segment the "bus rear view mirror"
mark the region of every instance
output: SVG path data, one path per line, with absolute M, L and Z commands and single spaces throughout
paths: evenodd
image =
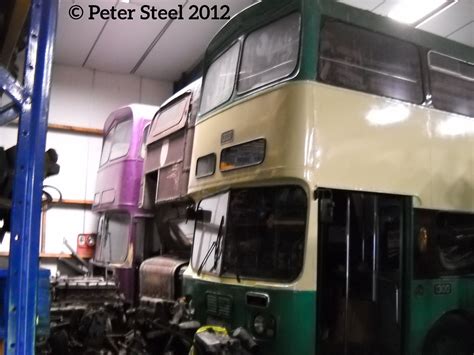
M 196 220 L 206 223 L 209 223 L 211 220 L 212 215 L 212 211 L 208 210 L 198 209 L 196 212 Z
M 212 212 L 213 211 L 200 209 L 196 210 L 192 207 L 188 207 L 186 210 L 186 219 L 189 220 L 194 220 L 203 222 L 208 223 L 211 221 L 212 213 Z

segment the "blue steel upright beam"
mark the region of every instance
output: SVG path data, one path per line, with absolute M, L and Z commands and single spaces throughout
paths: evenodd
M 30 27 L 26 57 L 23 89 L 28 95 L 18 95 L 20 117 L 18 129 L 17 154 L 13 192 L 8 285 L 8 316 L 6 354 L 35 354 L 35 337 L 37 310 L 37 296 L 39 269 L 39 244 L 42 186 L 44 174 L 44 156 L 46 137 L 54 38 L 57 18 L 57 0 L 32 0 L 30 16 Z

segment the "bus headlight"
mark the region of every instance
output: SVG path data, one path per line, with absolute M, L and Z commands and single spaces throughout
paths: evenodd
M 253 320 L 253 331 L 257 336 L 271 338 L 275 336 L 276 326 L 276 321 L 274 317 L 270 315 L 257 314 Z
M 257 315 L 254 319 L 253 326 L 256 333 L 260 335 L 263 335 L 266 329 L 265 318 L 263 315 Z

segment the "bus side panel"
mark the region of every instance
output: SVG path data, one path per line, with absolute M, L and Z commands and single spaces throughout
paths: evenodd
M 410 325 L 409 354 L 417 355 L 422 354 L 422 349 L 426 336 L 433 325 L 439 319 L 445 314 L 451 311 L 460 310 L 469 311 L 474 315 L 474 283 L 472 278 L 452 278 L 425 280 L 418 280 L 412 281 L 411 288 L 412 292 L 410 305 L 411 313 Z

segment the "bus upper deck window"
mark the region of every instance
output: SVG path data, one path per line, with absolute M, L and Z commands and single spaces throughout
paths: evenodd
M 234 86 L 238 60 L 240 43 L 236 43 L 232 46 L 211 64 L 207 72 L 203 88 L 201 107 L 201 113 L 205 113 L 225 102 L 231 97 Z
M 342 87 L 419 104 L 424 99 L 421 81 L 421 70 L 419 54 L 416 46 L 402 40 L 336 21 L 328 20 L 324 25 L 321 32 L 321 37 L 319 61 L 319 79 L 323 82 Z
M 160 109 L 153 121 L 148 142 L 150 144 L 158 140 L 163 138 L 177 130 L 183 128 L 186 122 L 189 107 L 191 98 L 191 94 L 187 94 L 173 101 Z
M 238 89 L 239 93 L 245 92 L 286 77 L 292 74 L 297 65 L 300 42 L 300 14 L 294 13 L 249 34 L 244 43 L 241 66 L 239 74 Z
M 150 128 L 150 124 L 144 128 L 142 142 L 140 152 L 140 157 L 143 159 L 145 159 L 146 153 L 146 144 Z
M 130 144 L 130 139 L 132 128 L 133 123 L 131 119 L 118 123 L 115 129 L 113 141 L 110 153 L 110 160 L 116 159 L 125 156 L 128 152 Z
M 109 159 L 111 149 L 115 130 L 114 126 L 108 133 L 105 138 L 104 140 L 100 162 L 101 166 L 106 163 Z
M 432 98 L 434 107 L 445 111 L 458 113 L 464 115 L 474 117 L 474 64 L 466 62 L 435 52 L 431 51 L 428 56 L 430 71 L 430 78 L 432 94 Z

